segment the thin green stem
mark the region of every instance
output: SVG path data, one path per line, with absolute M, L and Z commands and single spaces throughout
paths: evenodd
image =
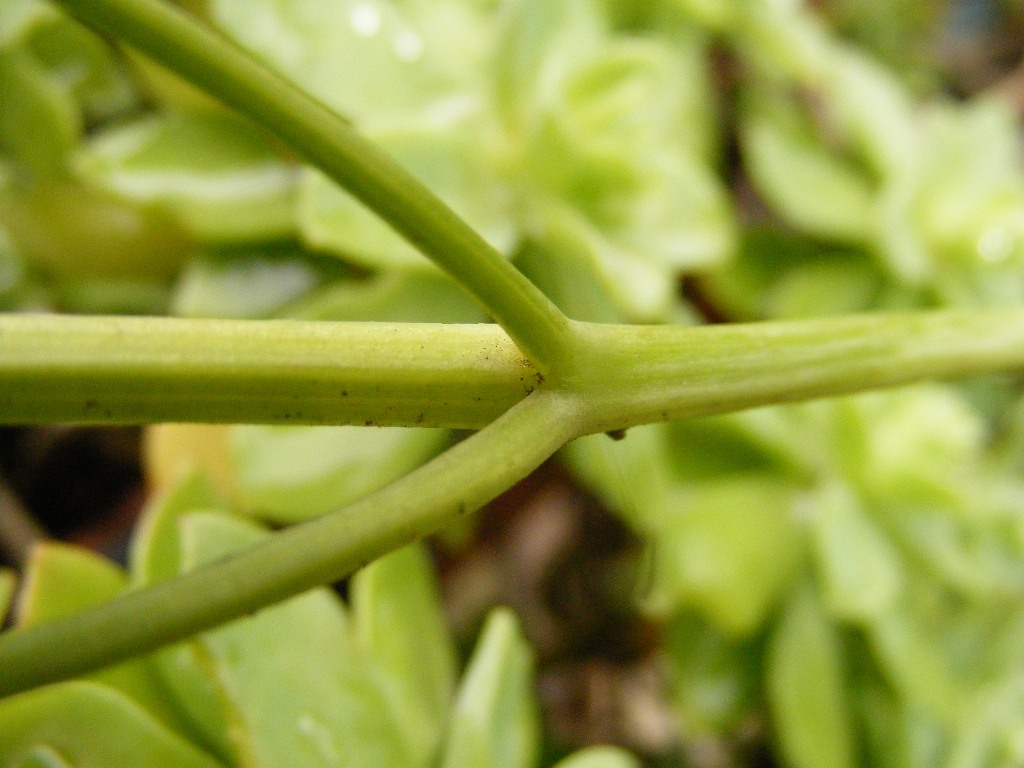
M 483 505 L 537 467 L 572 436 L 575 414 L 572 401 L 555 393 L 537 391 L 482 430 L 394 484 L 334 514 L 286 530 L 237 555 L 148 588 L 127 594 L 101 607 L 74 617 L 0 635 L 0 696 L 82 674 L 211 628 L 316 586 L 338 580 L 368 562 Z
M 121 423 L 181 422 L 361 424 L 481 428 L 536 388 L 541 376 L 497 325 L 462 325 L 189 320 L 162 318 L 76 317 L 45 315 L 0 315 L 0 423 L 16 424 L 56 422 Z
M 100 32 L 131 45 L 255 121 L 332 178 L 452 276 L 501 324 L 528 358 L 543 371 L 557 358 L 567 339 L 569 326 L 566 317 L 532 284 L 436 196 L 365 138 L 340 116 L 181 11 L 159 0 L 57 0 L 69 13 Z
M 986 311 L 948 311 L 850 316 L 812 320 L 725 325 L 694 328 L 622 326 L 576 324 L 581 343 L 572 380 L 565 383 L 586 406 L 585 431 L 590 433 L 622 429 L 644 423 L 724 413 L 771 404 L 828 397 L 922 381 L 1024 369 L 1024 310 L 1018 308 Z

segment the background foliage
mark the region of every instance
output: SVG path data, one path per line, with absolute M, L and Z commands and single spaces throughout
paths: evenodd
M 205 1 L 187 4 L 210 24 L 343 114 L 425 182 L 574 318 L 607 322 L 696 323 L 818 316 L 857 311 L 1019 303 L 1024 297 L 1024 182 L 1019 118 L 1024 107 L 1020 3 L 737 0 L 509 0 Z M 641 724 L 608 734 L 656 765 L 1011 766 L 1024 762 L 1024 415 L 1016 378 L 945 384 L 629 430 L 626 440 L 586 437 L 562 452 L 560 481 L 620 517 L 621 553 L 586 561 L 608 571 L 599 593 L 653 638 L 630 651 L 629 663 L 653 671 Z M 442 274 L 314 169 L 302 166 L 263 133 L 158 67 L 99 38 L 37 0 L 0 0 L 0 309 L 478 323 L 485 316 Z M 0 762 L 10 766 L 175 765 L 530 766 L 553 763 L 579 744 L 538 716 L 531 649 L 514 614 L 503 608 L 465 621 L 462 639 L 481 629 L 470 653 L 448 630 L 428 552 L 417 546 L 370 565 L 339 594 L 325 588 L 143 660 L 0 702 Z M 190 568 L 265 535 L 265 526 L 296 522 L 346 504 L 426 461 L 460 435 L 422 429 L 163 425 L 147 431 L 147 471 L 154 490 L 123 569 L 80 549 L 52 542 L 35 551 L 24 573 L 13 621 L 30 626 Z M 487 536 L 458 529 L 433 546 L 439 560 L 472 564 Z M 561 768 L 615 768 L 639 763 L 624 751 L 600 747 L 565 757 Z M 14 580 L 3 572 L 0 597 L 9 598 Z

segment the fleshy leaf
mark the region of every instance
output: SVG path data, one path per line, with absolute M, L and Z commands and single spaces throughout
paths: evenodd
M 327 589 L 316 589 L 201 636 L 197 641 L 226 709 L 234 752 L 242 763 L 268 768 L 299 765 L 365 768 L 418 764 L 397 713 L 393 712 L 377 674 L 358 654 L 351 642 L 347 616 L 339 599 Z M 270 533 L 252 524 L 222 515 L 196 514 L 181 519 L 182 562 L 186 570 L 262 540 Z
M 507 193 L 495 181 L 496 168 L 483 138 L 483 127 L 475 115 L 476 105 L 469 103 L 462 105 L 454 104 L 446 108 L 451 114 L 421 117 L 416 123 L 374 131 L 369 136 L 402 165 L 449 205 L 500 252 L 509 253 L 514 242 Z M 349 260 L 370 267 L 415 267 L 429 269 L 429 261 L 386 224 L 320 172 L 306 169 L 299 188 L 298 212 L 300 233 L 311 247 L 335 252 Z
M 793 490 L 769 476 L 735 476 L 694 488 L 692 500 L 679 502 L 673 511 L 673 517 L 655 543 L 655 584 L 650 606 L 660 612 L 683 606 L 695 606 L 727 632 L 743 635 L 753 632 L 786 591 L 801 561 L 803 548 L 802 536 L 794 515 L 795 494 Z
M 25 573 L 23 586 L 18 603 L 17 618 L 19 626 L 32 626 L 83 611 L 87 608 L 107 602 L 118 595 L 126 585 L 125 575 L 116 565 L 89 551 L 58 542 L 45 542 L 34 548 Z
M 42 746 L 34 748 L 19 756 L 8 768 L 75 768 L 68 763 L 52 748 L 48 746 Z
M 57 13 L 53 6 L 40 0 L 4 0 L 0 5 L 0 48 L 13 47 L 20 43 L 40 25 L 53 20 Z
M 440 604 L 437 585 L 426 550 L 418 544 L 393 552 L 354 574 L 349 587 L 355 640 L 361 651 L 380 668 L 387 691 L 414 748 L 418 763 L 427 764 L 436 752 L 454 692 L 456 672 L 455 650 Z
M 835 632 L 808 588 L 796 592 L 780 618 L 770 640 L 767 659 L 767 687 L 774 728 L 787 764 L 797 768 L 852 768 L 857 764 L 850 716 L 847 707 L 841 646 Z
M 213 241 L 243 241 L 287 236 L 293 228 L 293 195 L 297 174 L 279 158 L 263 133 L 239 118 L 223 112 L 199 112 L 190 114 L 167 113 L 108 130 L 91 138 L 76 160 L 77 171 L 86 182 L 138 204 L 160 206 L 192 234 Z
M 86 125 L 122 117 L 136 105 L 136 95 L 118 52 L 101 37 L 67 16 L 62 15 L 40 28 L 25 42 L 35 57 L 46 68 L 49 78 L 73 99 Z
M 3 84 L 0 94 L 0 156 L 4 156 L 40 175 L 51 175 L 60 172 L 81 131 L 81 119 L 77 109 L 65 90 L 51 80 L 42 66 L 29 52 L 21 49 L 0 50 L 0 80 Z
M 755 643 L 727 637 L 707 621 L 687 612 L 673 617 L 667 622 L 664 651 L 670 701 L 683 727 L 694 736 L 728 733 L 737 727 L 755 706 L 760 685 L 756 652 L 760 649 Z
M 447 434 L 445 430 L 406 428 L 240 426 L 232 434 L 232 453 L 236 469 L 239 504 L 259 517 L 280 522 L 292 522 L 323 514 L 363 496 L 400 477 L 429 459 L 443 447 Z
M 46 542 L 34 548 L 28 564 L 17 606 L 16 618 L 18 627 L 30 627 L 75 614 L 109 601 L 122 593 L 127 586 L 127 577 L 119 567 L 88 550 L 57 542 Z M 104 669 L 92 675 L 92 679 L 122 691 L 167 725 L 183 733 L 189 732 L 179 713 L 161 688 L 148 659 L 137 659 Z
M 113 766 L 145 766 L 153 768 L 218 768 L 221 764 L 167 729 L 127 697 L 111 688 L 91 682 L 75 681 L 46 687 L 0 701 L 0 765 L 12 765 L 32 755 L 40 759 L 51 749 L 75 768 L 109 768 Z
M 533 768 L 538 753 L 539 727 L 532 694 L 533 678 L 531 653 L 522 637 L 515 615 L 505 609 L 497 609 L 488 617 L 459 690 L 440 764 L 444 768 Z
M 450 278 L 438 270 L 388 270 L 365 280 L 354 281 L 345 280 L 333 282 L 287 309 L 285 315 L 296 319 L 350 321 L 475 323 L 484 321 L 486 317 L 478 305 Z
M 235 473 L 230 457 L 230 426 L 218 424 L 157 424 L 148 426 L 144 431 L 143 454 L 146 478 L 152 492 L 159 496 L 165 495 L 192 474 L 202 474 L 210 492 L 204 492 L 207 500 L 197 499 L 199 510 L 219 506 L 215 501 L 218 494 L 227 499 L 234 497 Z M 133 549 L 137 550 L 140 545 L 135 543 Z M 137 539 L 148 534 L 137 534 Z
M 150 501 L 143 513 L 129 551 L 129 561 L 132 584 L 147 585 L 173 577 L 181 572 L 181 561 L 180 536 L 178 528 L 180 518 L 188 513 L 220 509 L 223 503 L 205 476 L 195 471 L 183 476 L 173 485 Z
M 260 318 L 275 314 L 315 289 L 321 281 L 320 276 L 312 264 L 297 253 L 273 253 L 269 248 L 195 259 L 184 270 L 175 289 L 171 310 L 172 314 L 185 317 L 214 318 Z
M 632 427 L 622 440 L 614 441 L 605 435 L 586 436 L 567 445 L 561 453 L 578 481 L 600 497 L 605 504 L 641 531 L 657 531 L 665 526 L 665 517 L 660 511 L 673 503 L 675 492 L 670 480 L 663 453 L 666 442 L 667 426 L 660 424 Z
M 553 768 L 642 768 L 639 759 L 622 748 L 608 746 L 595 746 L 581 750 L 558 762 Z
M 825 603 L 832 614 L 839 618 L 852 621 L 868 621 L 887 611 L 896 599 L 902 586 L 902 576 L 898 557 L 892 545 L 847 490 L 835 485 L 824 490 L 817 498 L 811 524 Z
M 0 624 L 3 624 L 13 599 L 17 585 L 17 576 L 14 571 L 6 568 L 0 567 Z
M 872 188 L 862 172 L 828 151 L 816 141 L 808 129 L 798 123 L 793 105 L 787 110 L 770 97 L 751 97 L 746 100 L 741 133 L 746 166 L 753 182 L 764 197 L 786 220 L 812 235 L 848 242 L 863 242 L 873 231 L 875 214 Z
M 9 184 L 0 195 L 0 222 L 28 264 L 59 278 L 121 278 L 164 279 L 179 266 L 189 247 L 186 235 L 162 213 L 136 206 L 66 178 L 55 178 L 28 184 Z
M 392 4 L 381 0 L 297 0 L 283 4 L 274 0 L 215 0 L 209 4 L 213 21 L 230 37 L 324 102 L 362 125 L 388 123 L 462 91 L 477 78 L 480 70 L 479 51 L 488 33 L 470 3 L 450 0 L 429 3 L 412 0 Z

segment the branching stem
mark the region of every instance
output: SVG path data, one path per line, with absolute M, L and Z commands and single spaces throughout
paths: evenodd
M 572 436 L 575 418 L 573 401 L 548 391 L 534 393 L 484 429 L 393 484 L 339 512 L 283 531 L 249 550 L 171 580 L 124 596 L 89 612 L 30 628 L 5 633 L 0 644 L 0 696 L 84 673 L 127 657 L 140 654 L 215 626 L 311 588 L 340 579 L 366 563 L 465 514 L 472 512 L 536 468 Z
M 362 137 L 346 120 L 180 10 L 161 0 L 56 0 L 69 13 L 101 33 L 131 45 L 261 125 L 341 185 L 453 277 L 478 300 L 536 366 L 544 371 L 563 349 L 570 329 L 566 317 L 530 282 L 439 199 L 377 147 Z

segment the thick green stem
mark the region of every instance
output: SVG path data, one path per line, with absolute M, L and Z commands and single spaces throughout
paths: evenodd
M 479 428 L 494 419 L 544 381 L 499 328 L 490 325 L 342 324 L 283 321 L 191 321 L 160 318 L 74 318 L 29 315 L 0 317 L 0 424 L 50 421 L 140 423 L 172 421 L 366 424 Z M 579 344 L 569 375 L 552 376 L 548 384 L 578 395 L 588 414 L 580 427 L 586 432 L 611 431 L 650 422 L 720 413 L 773 403 L 838 395 L 921 380 L 1024 368 L 1024 309 L 977 312 L 939 312 L 898 315 L 882 314 L 798 321 L 702 327 L 574 325 Z
M 44 315 L 0 315 L 0 423 L 17 424 L 55 422 L 123 423 L 182 422 L 363 424 L 481 428 L 535 389 L 541 377 L 497 325 L 462 325 L 188 320 L 161 318 L 75 317 Z
M 581 343 L 568 386 L 586 406 L 585 432 L 620 430 L 643 423 L 717 414 L 777 403 L 841 395 L 921 381 L 1024 369 L 1024 310 L 1018 308 L 986 311 L 948 311 L 850 316 L 822 319 L 687 328 L 576 324 Z
M 183 12 L 159 0 L 56 0 L 59 5 L 88 26 L 133 46 L 257 122 L 344 187 L 465 287 L 509 334 L 532 362 L 543 370 L 557 357 L 566 340 L 569 322 L 544 295 L 447 206 L 373 144 L 359 135 L 347 121 L 212 31 L 201 26 Z
M 574 403 L 556 393 L 538 391 L 518 404 L 497 421 L 394 484 L 334 514 L 279 532 L 268 540 L 237 555 L 160 584 L 124 596 L 95 610 L 62 620 L 0 635 L 0 696 L 85 673 L 133 655 L 138 655 L 213 627 L 319 585 L 335 581 L 394 548 L 438 529 L 458 516 L 475 510 L 536 468 L 570 438 L 575 420 Z

